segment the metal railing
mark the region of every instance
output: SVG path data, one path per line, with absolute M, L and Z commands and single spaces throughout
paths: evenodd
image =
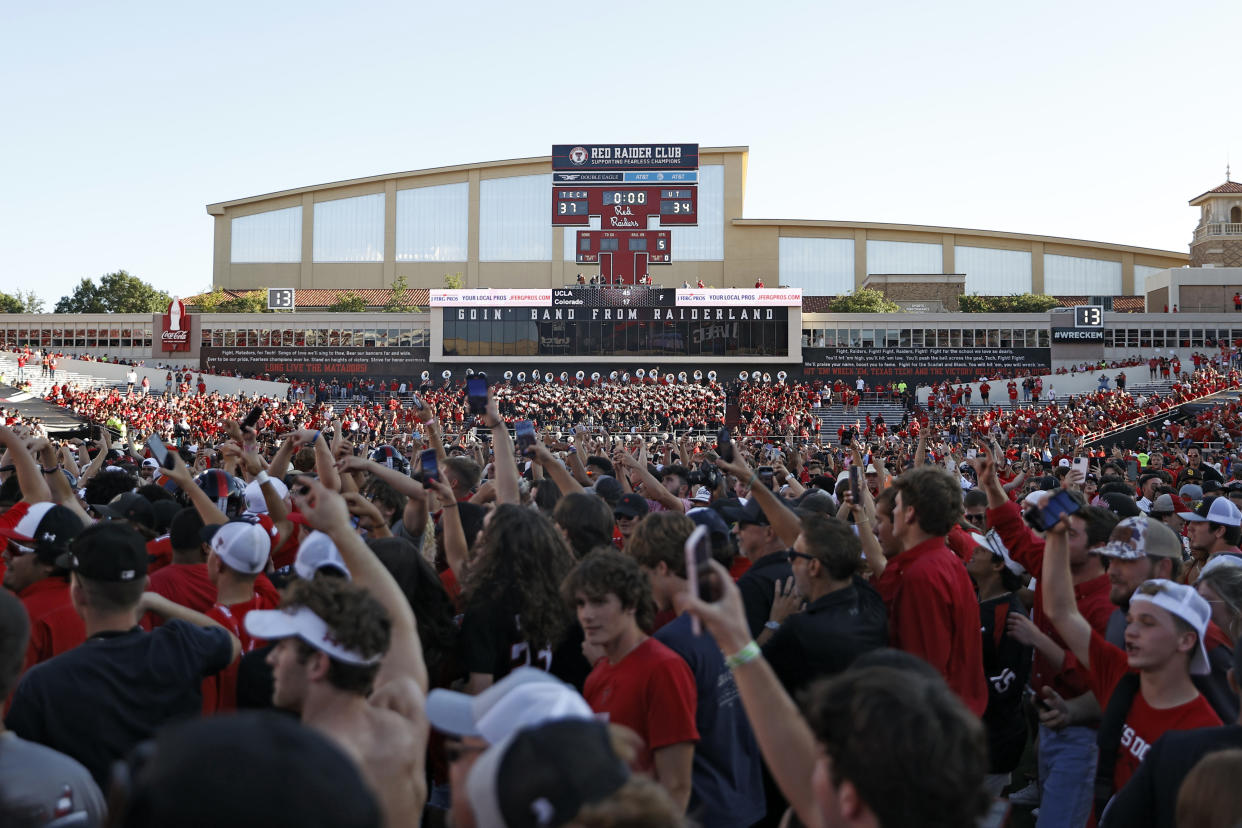
M 1198 241 L 1204 238 L 1219 236 L 1242 236 L 1242 223 L 1209 223 L 1196 228 L 1194 234 L 1194 240 Z

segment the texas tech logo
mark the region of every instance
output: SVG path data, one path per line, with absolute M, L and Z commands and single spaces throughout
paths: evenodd
M 589 157 L 588 151 L 583 146 L 577 146 L 570 150 L 568 157 L 572 164 L 580 166 L 586 163 Z

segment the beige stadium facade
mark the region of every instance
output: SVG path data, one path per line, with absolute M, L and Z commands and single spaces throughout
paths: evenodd
M 402 276 L 410 287 L 444 287 L 446 274 L 460 274 L 465 288 L 560 287 L 596 270 L 573 262 L 564 228 L 551 228 L 551 157 L 546 156 L 417 170 L 314 185 L 206 205 L 214 221 L 213 283 L 216 288 L 385 288 Z M 965 293 L 1141 296 L 1147 275 L 1188 264 L 1187 253 L 1014 232 L 866 222 L 743 218 L 748 155 L 746 146 L 700 149 L 699 228 L 673 230 L 673 265 L 650 268 L 654 284 L 668 286 L 700 280 L 713 287 L 747 287 L 761 276 L 767 284 L 801 287 L 805 296 L 838 295 L 857 289 L 879 274 L 965 274 Z

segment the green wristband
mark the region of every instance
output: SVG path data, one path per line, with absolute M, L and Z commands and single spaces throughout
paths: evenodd
M 734 670 L 744 665 L 752 662 L 761 657 L 761 650 L 758 644 L 753 639 L 736 653 L 725 658 L 725 664 L 730 670 Z

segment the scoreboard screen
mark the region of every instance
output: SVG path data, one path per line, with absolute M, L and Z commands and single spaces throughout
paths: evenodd
M 648 264 L 671 264 L 671 232 L 667 230 L 640 230 L 638 231 L 612 232 L 605 231 L 579 232 L 576 248 L 576 264 L 599 264 L 601 254 L 643 254 Z
M 658 187 L 554 188 L 552 224 L 556 226 L 588 226 L 592 216 L 600 216 L 602 229 L 607 229 L 636 226 L 646 228 L 648 216 L 658 216 L 661 225 L 693 226 L 697 224 L 697 187 L 670 188 Z

